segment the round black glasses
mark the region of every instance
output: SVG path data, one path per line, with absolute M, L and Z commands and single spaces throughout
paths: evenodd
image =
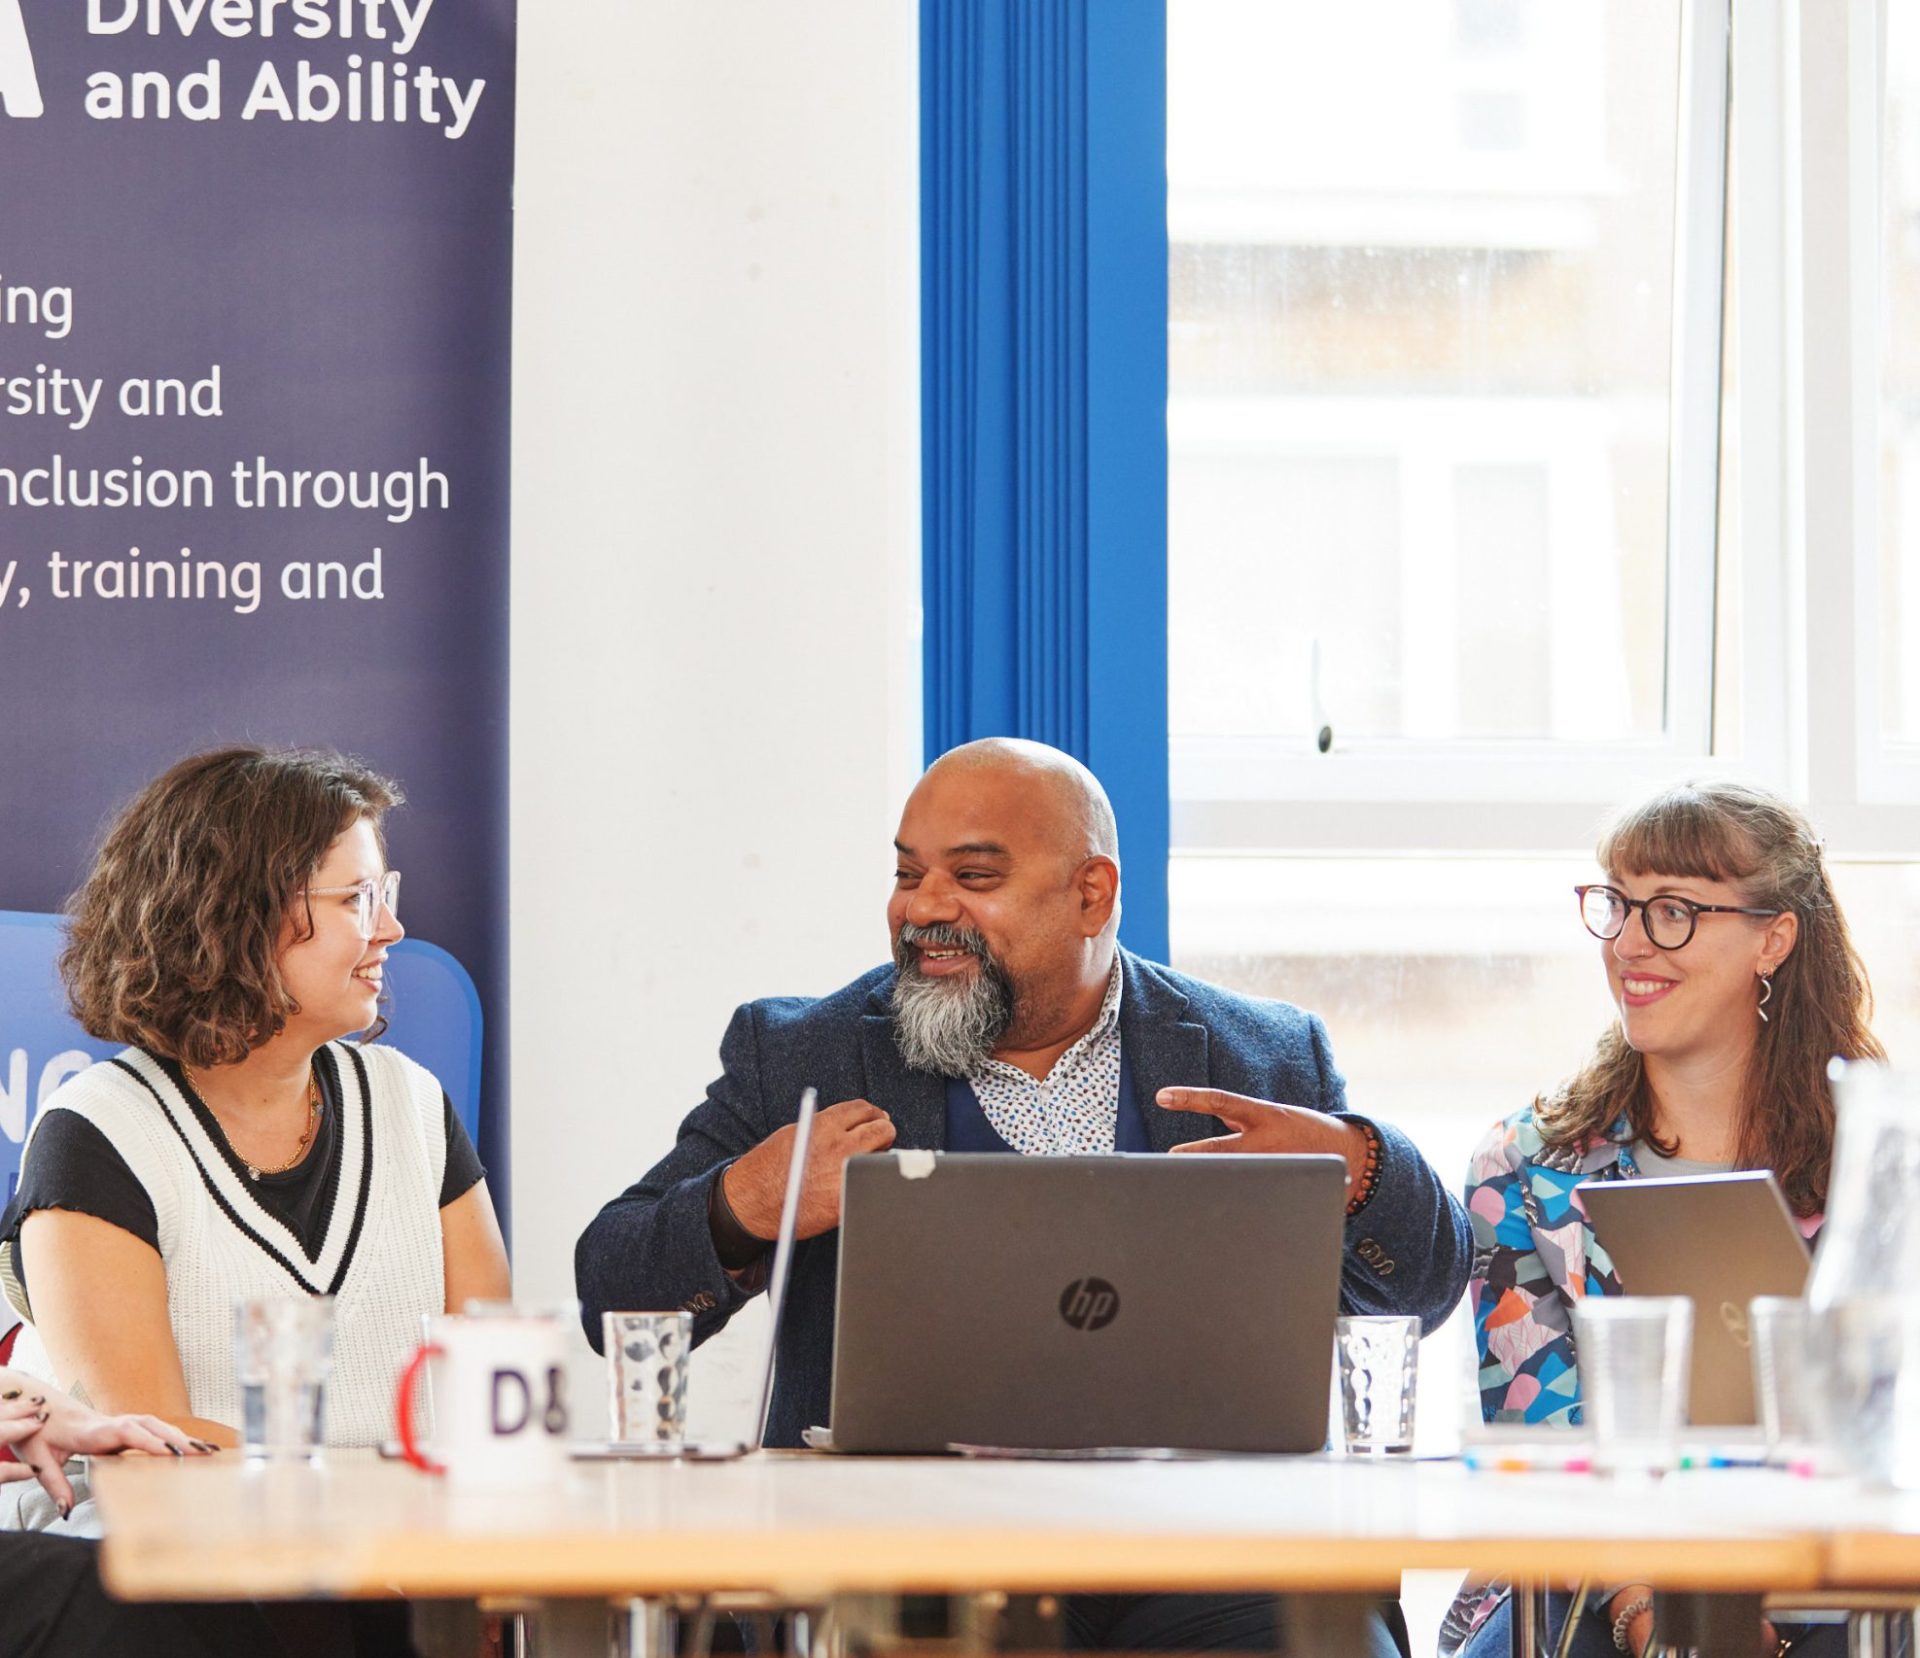
M 1723 905 L 1701 904 L 1673 895 L 1657 895 L 1646 900 L 1634 900 L 1608 885 L 1582 885 L 1574 888 L 1584 926 L 1598 939 L 1609 941 L 1620 936 L 1633 909 L 1640 909 L 1645 933 L 1651 943 L 1662 950 L 1679 950 L 1692 940 L 1699 915 L 1726 913 L 1768 918 L 1782 914 L 1782 910 Z

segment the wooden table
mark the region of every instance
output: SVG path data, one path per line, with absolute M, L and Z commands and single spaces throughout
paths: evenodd
M 1455 1464 L 1308 1459 L 1093 1463 L 834 1458 L 775 1454 L 729 1463 L 576 1463 L 561 1486 L 514 1493 L 477 1492 L 363 1455 L 338 1455 L 320 1469 L 250 1466 L 233 1456 L 181 1463 L 135 1459 L 96 1465 L 94 1480 L 107 1530 L 102 1569 L 113 1591 L 131 1599 L 523 1595 L 576 1601 L 755 1589 L 796 1604 L 872 1592 L 1269 1590 L 1284 1593 L 1393 1593 L 1403 1568 L 1464 1568 L 1541 1581 L 1591 1576 L 1742 1596 L 1822 1584 L 1827 1543 L 1791 1516 L 1804 1484 L 1779 1475 L 1744 1475 L 1735 1502 L 1722 1475 L 1682 1475 L 1637 1491 L 1583 1475 L 1472 1473 Z
M 1725 1487 L 1725 1500 L 1754 1514 L 1765 1513 L 1767 1524 L 1797 1528 L 1814 1536 L 1821 1543 L 1820 1583 L 1828 1591 L 1901 1591 L 1920 1602 L 1920 1494 L 1874 1490 L 1846 1480 L 1792 1480 L 1782 1489 L 1778 1476 L 1733 1475 Z M 1701 1516 L 1702 1492 L 1681 1490 L 1680 1503 L 1696 1520 Z

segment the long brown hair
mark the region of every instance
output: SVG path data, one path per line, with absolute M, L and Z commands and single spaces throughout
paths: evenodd
M 1825 1071 L 1832 1057 L 1884 1059 L 1884 1050 L 1869 1028 L 1872 1004 L 1868 978 L 1835 898 L 1819 840 L 1801 811 L 1768 791 L 1747 784 L 1718 780 L 1674 786 L 1619 817 L 1602 836 L 1596 858 L 1610 875 L 1651 874 L 1730 882 L 1740 889 L 1742 905 L 1792 911 L 1798 918 L 1798 941 L 1772 974 L 1773 993 L 1743 1085 L 1736 1139 L 1736 1166 L 1772 1169 L 1796 1215 L 1808 1216 L 1824 1209 L 1835 1117 Z M 1601 1038 L 1584 1067 L 1553 1096 L 1535 1101 L 1536 1124 L 1548 1146 L 1578 1151 L 1602 1138 L 1624 1113 L 1634 1139 L 1673 1152 L 1657 1140 L 1644 1064 L 1617 1021 Z
M 296 937 L 310 936 L 314 927 L 305 889 L 336 837 L 364 818 L 379 832 L 383 815 L 403 799 L 397 784 L 338 754 L 238 746 L 186 758 L 147 786 L 112 823 L 86 882 L 68 903 L 68 939 L 59 964 L 74 1017 L 95 1038 L 134 1045 L 200 1068 L 237 1061 L 279 1033 L 298 1008 L 279 971 L 279 953 L 288 920 Z

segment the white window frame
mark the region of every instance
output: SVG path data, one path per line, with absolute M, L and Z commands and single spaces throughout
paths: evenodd
M 1879 425 L 1883 290 L 1881 257 L 1886 0 L 1739 0 L 1688 0 L 1683 9 L 1681 167 L 1677 178 L 1673 412 L 1671 445 L 1667 739 L 1640 744 L 1350 742 L 1323 756 L 1302 743 L 1174 743 L 1172 844 L 1176 852 L 1546 852 L 1587 847 L 1607 810 L 1675 777 L 1740 774 L 1806 802 L 1836 858 L 1920 859 L 1920 744 L 1891 742 L 1881 728 L 1879 578 Z M 1739 300 L 1724 340 L 1734 359 L 1740 583 L 1738 622 L 1743 662 L 1737 706 L 1714 707 L 1712 665 L 1718 516 L 1722 254 L 1732 265 Z M 1704 112 L 1731 109 L 1724 126 Z
M 1792 523 L 1809 662 L 1851 664 L 1852 672 L 1811 672 L 1806 683 L 1806 792 L 1830 836 L 1858 855 L 1920 856 L 1920 745 L 1891 742 L 1881 726 L 1881 635 L 1875 605 L 1881 558 L 1879 469 L 1884 290 L 1881 237 L 1885 123 L 1886 0 L 1841 0 L 1797 7 L 1799 173 L 1793 246 L 1799 291 L 1788 325 L 1798 333 L 1800 441 L 1794 445 L 1802 471 L 1802 498 Z
M 1713 754 L 1713 631 L 1715 599 L 1730 0 L 1682 0 L 1669 455 L 1665 736 L 1613 743 L 1338 738 L 1323 755 L 1308 734 L 1296 739 L 1175 737 L 1171 747 L 1172 846 L 1175 852 L 1356 849 L 1486 850 L 1568 846 L 1586 842 L 1609 805 L 1682 771 L 1697 774 L 1733 769 Z

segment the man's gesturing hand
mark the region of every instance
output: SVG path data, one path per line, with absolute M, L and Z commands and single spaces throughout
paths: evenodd
M 896 1134 L 888 1114 L 866 1100 L 852 1099 L 818 1111 L 813 1122 L 795 1235 L 804 1239 L 835 1229 L 840 1223 L 841 1166 L 851 1157 L 887 1150 Z M 722 1187 L 726 1204 L 740 1224 L 757 1237 L 771 1239 L 777 1234 L 796 1128 L 787 1124 L 733 1163 L 723 1176 Z
M 1188 1088 L 1165 1088 L 1156 1095 L 1156 1103 L 1162 1108 L 1216 1117 L 1235 1132 L 1172 1147 L 1175 1153 L 1317 1153 L 1339 1155 L 1346 1159 L 1349 1184 L 1360 1177 L 1366 1161 L 1367 1139 L 1359 1128 L 1316 1111 L 1215 1090 Z

